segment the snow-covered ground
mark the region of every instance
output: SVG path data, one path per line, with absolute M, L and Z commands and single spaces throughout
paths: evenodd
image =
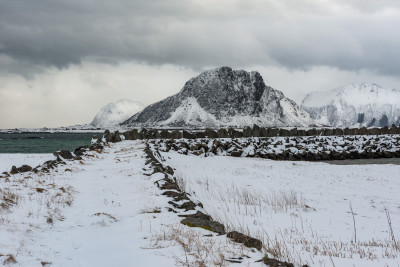
M 237 230 L 262 240 L 270 254 L 289 260 L 298 266 L 306 263 L 310 266 L 400 266 L 400 249 L 398 241 L 400 240 L 400 165 L 350 165 L 342 166 L 323 163 L 276 161 L 254 158 L 238 158 L 222 156 L 204 157 L 184 155 L 171 151 L 162 154 L 168 164 L 174 168 L 182 187 L 196 200 L 202 202 L 207 213 L 233 230 Z
M 10 171 L 12 166 L 14 165 L 18 167 L 25 164 L 30 166 L 35 167 L 43 163 L 48 160 L 54 160 L 55 156 L 52 154 L 4 154 L 0 153 L 0 173 L 5 172 L 9 172 Z
M 226 259 L 247 255 L 243 262 L 249 265 L 262 266 L 254 261 L 263 257 L 262 252 L 255 252 L 230 241 L 224 236 L 219 236 L 204 229 L 187 227 L 180 223 L 181 218 L 174 213 L 168 211 L 170 198 L 161 195 L 162 191 L 155 186 L 154 182 L 163 178 L 163 174 L 159 173 L 151 175 L 152 171 L 145 163 L 146 158 L 143 149 L 145 145 L 143 141 L 125 141 L 107 146 L 103 153 L 90 152 L 80 161 L 68 161 L 66 165 L 61 165 L 47 173 L 22 173 L 8 177 L 0 175 L 0 264 L 20 266 L 168 266 L 221 265 L 229 265 Z M 3 165 L 9 170 L 14 162 L 8 166 Z

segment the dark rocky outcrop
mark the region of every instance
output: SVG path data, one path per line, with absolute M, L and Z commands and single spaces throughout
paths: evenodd
M 52 153 L 56 156 L 60 156 L 64 159 L 70 160 L 68 159 L 73 159 L 74 157 L 70 151 L 66 150 L 62 150 L 60 151 L 59 151 Z
M 16 166 L 12 166 L 10 173 L 10 174 L 14 174 L 28 172 L 33 170 L 33 168 L 31 166 L 27 165 L 22 165 L 22 166 L 17 168 Z
M 215 232 L 221 235 L 225 234 L 225 228 L 221 223 L 209 220 L 205 220 L 201 218 L 191 217 L 187 217 L 181 221 L 181 223 L 190 227 L 199 227 L 210 231 Z
M 227 234 L 227 238 L 228 237 L 232 239 L 232 241 L 239 243 L 243 243 L 244 246 L 251 248 L 255 248 L 259 250 L 261 250 L 262 246 L 262 242 L 259 240 L 243 234 L 236 231 L 232 231 Z

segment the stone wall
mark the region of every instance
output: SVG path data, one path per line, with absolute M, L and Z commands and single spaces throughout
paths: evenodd
M 227 129 L 223 128 L 216 130 L 209 128 L 203 131 L 175 130 L 168 130 L 164 129 L 160 130 L 154 129 L 149 130 L 144 128 L 139 131 L 138 129 L 134 129 L 122 133 L 126 140 L 149 139 L 177 139 L 184 138 L 188 139 L 207 138 L 230 138 L 253 137 L 275 137 L 279 136 L 283 137 L 298 136 L 327 136 L 360 135 L 372 135 L 395 134 L 400 134 L 400 126 L 391 125 L 391 127 L 375 128 L 368 128 L 364 127 L 360 128 L 322 128 L 300 129 L 294 128 L 290 129 L 278 128 L 266 128 L 255 125 L 253 127 L 249 127 L 239 130 L 231 128 Z M 119 138 L 119 134 L 110 134 L 108 131 L 109 141 L 112 141 Z

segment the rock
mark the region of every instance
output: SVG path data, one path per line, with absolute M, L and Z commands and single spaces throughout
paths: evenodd
M 174 139 L 181 139 L 182 137 L 181 132 L 177 130 L 175 130 L 171 132 L 171 138 Z
M 197 139 L 204 138 L 205 138 L 205 136 L 204 132 L 200 131 L 195 133 L 194 133 Z
M 111 138 L 111 134 L 109 130 L 108 129 L 106 130 L 105 131 L 103 136 L 106 141 L 109 142 Z
M 335 135 L 340 136 L 344 134 L 344 133 L 343 129 L 339 128 L 336 128 L 335 131 Z
M 218 138 L 218 137 L 217 133 L 213 130 L 209 128 L 207 128 L 204 132 L 205 137 L 212 138 Z
M 132 130 L 124 132 L 123 135 L 124 135 L 126 140 L 135 140 L 140 139 L 140 137 L 139 133 L 137 129 L 132 129 Z
M 109 141 L 113 143 L 119 142 L 122 141 L 120 135 L 119 131 L 115 131 L 112 135 L 111 133 L 110 139 Z
M 267 131 L 268 131 L 268 135 L 269 137 L 273 137 L 278 136 L 279 132 L 279 129 L 277 128 L 268 128 Z
M 306 136 L 307 135 L 306 130 L 297 130 L 297 136 Z
M 160 134 L 160 138 L 164 139 L 168 139 L 171 138 L 171 135 L 169 131 L 164 129 L 162 130 L 161 130 Z
M 189 200 L 185 193 L 173 191 L 166 191 L 161 195 L 163 195 L 173 198 L 175 202 L 176 201 Z
M 275 267 L 293 267 L 295 266 L 291 263 L 283 262 L 275 259 L 269 258 L 267 256 L 263 258 L 262 262 L 268 266 Z
M 183 138 L 188 139 L 196 139 L 196 135 L 189 132 L 185 130 L 183 130 L 183 134 L 182 132 Z
M 306 131 L 307 136 L 316 136 L 317 134 L 317 130 L 314 128 L 310 129 Z
M 55 152 L 52 154 L 56 156 L 60 156 L 64 159 L 73 159 L 74 157 L 70 151 L 66 150 L 60 150 L 62 151 Z
M 231 152 L 230 155 L 234 157 L 240 157 L 241 156 L 243 152 L 240 150 L 235 150 Z
M 195 210 L 196 205 L 193 201 L 189 200 L 189 201 L 183 203 L 182 205 L 178 206 L 177 207 L 177 208 L 182 209 L 186 210 L 184 211 Z
M 344 135 L 354 135 L 354 129 L 346 128 L 344 130 Z
M 180 217 L 192 218 L 208 221 L 212 221 L 212 217 L 199 211 L 198 210 L 195 214 L 183 215 L 177 215 Z
M 234 130 L 233 128 L 229 128 L 228 131 L 228 137 L 231 138 L 239 138 L 243 136 L 243 133 L 239 131 Z
M 59 164 L 59 161 L 55 160 L 48 160 L 50 161 L 46 161 L 43 165 L 44 168 L 51 169 L 55 167 Z
M 234 242 L 241 243 L 243 243 L 244 246 L 251 248 L 255 248 L 259 250 L 261 250 L 262 246 L 262 242 L 259 240 L 243 234 L 236 231 L 232 231 L 234 232 L 229 232 L 227 235 L 227 237 L 231 238 Z
M 243 132 L 243 137 L 251 137 L 253 136 L 252 129 L 248 126 L 244 128 L 242 132 Z
M 285 136 L 285 137 L 289 136 L 289 130 L 285 129 L 280 129 L 279 132 L 279 136 Z
M 28 165 L 22 165 L 21 167 L 17 168 L 18 172 L 20 173 L 32 171 L 32 167 Z
M 11 174 L 17 174 L 18 172 L 18 170 L 16 166 L 12 166 L 10 173 Z
M 368 135 L 368 131 L 366 127 L 363 127 L 359 129 L 358 132 L 359 135 Z
M 289 136 L 297 136 L 298 135 L 298 131 L 297 128 L 292 128 L 294 129 L 289 130 Z
M 372 128 L 368 129 L 368 134 L 371 135 L 380 135 L 381 133 L 381 129 L 379 128 Z
M 253 126 L 252 132 L 252 136 L 255 137 L 261 137 L 261 130 L 259 126 L 255 124 Z
M 218 130 L 217 133 L 218 138 L 229 138 L 228 131 L 225 129 L 222 128 Z
M 142 128 L 140 132 L 139 133 L 140 139 L 149 139 L 149 133 L 147 129 L 146 128 Z
M 333 133 L 333 129 L 325 128 L 322 130 L 322 135 L 325 136 L 330 136 L 334 135 Z
M 390 129 L 389 128 L 389 133 L 392 134 L 397 134 L 398 130 L 396 126 L 393 124 L 392 125 Z
M 198 227 L 211 231 L 215 232 L 221 235 L 223 235 L 226 233 L 225 230 L 224 226 L 220 223 L 214 221 L 206 220 L 199 218 L 187 217 L 181 221 L 181 223 L 190 227 Z
M 89 146 L 89 150 L 101 150 L 105 147 L 103 145 L 99 143 L 94 143 L 96 144 L 91 144 L 93 145 Z
M 268 137 L 268 130 L 266 128 L 262 127 L 260 129 L 260 137 Z
M 149 131 L 148 139 L 156 139 L 159 134 L 158 130 L 154 129 L 153 129 Z

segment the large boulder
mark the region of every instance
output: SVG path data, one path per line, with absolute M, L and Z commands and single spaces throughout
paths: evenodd
M 398 129 L 393 123 L 390 129 L 389 128 L 389 133 L 392 134 L 397 134 L 398 133 Z
M 21 167 L 17 168 L 16 166 L 12 166 L 10 173 L 10 174 L 14 174 L 27 172 L 32 171 L 33 168 L 31 166 L 27 165 L 22 165 Z
M 182 138 L 181 132 L 177 130 L 175 130 L 171 132 L 171 138 L 174 139 L 178 139 Z
M 314 128 L 307 130 L 306 133 L 307 136 L 316 136 L 317 134 L 317 130 Z
M 262 242 L 259 240 L 243 234 L 236 231 L 232 231 L 227 234 L 227 237 L 231 238 L 234 242 L 241 243 L 243 243 L 244 246 L 251 248 L 255 248 L 259 250 L 263 249 L 262 248 Z
M 243 133 L 232 128 L 229 128 L 227 132 L 228 132 L 228 137 L 231 138 L 239 138 L 243 136 Z
M 103 135 L 105 140 L 108 142 L 110 141 L 111 137 L 111 132 L 107 129 L 106 131 L 105 129 L 104 135 Z
M 222 128 L 218 130 L 217 133 L 218 138 L 229 138 L 228 131 L 225 129 Z
M 344 134 L 344 133 L 343 129 L 339 128 L 336 128 L 335 131 L 335 135 L 340 136 Z
M 255 137 L 261 137 L 261 130 L 259 126 L 255 124 L 253 126 L 252 132 L 252 136 Z
M 204 131 L 204 135 L 209 138 L 218 138 L 217 132 L 216 132 L 213 130 L 209 128 L 208 128 Z
M 268 133 L 269 138 L 270 137 L 274 137 L 278 136 L 279 133 L 279 129 L 277 128 L 269 128 L 267 129 Z
M 279 131 L 279 136 L 285 136 L 286 137 L 290 135 L 290 134 L 289 130 L 285 129 L 282 129 L 282 127 Z
M 244 128 L 242 132 L 243 132 L 243 137 L 251 137 L 253 136 L 252 129 L 252 128 L 248 126 Z
M 64 159 L 73 159 L 74 157 L 70 151 L 66 150 L 62 150 L 60 151 L 59 151 L 53 153 L 57 158 L 57 156 L 61 156 Z
M 160 138 L 163 139 L 167 139 L 171 138 L 171 134 L 168 130 L 164 129 L 162 130 L 161 130 L 160 134 Z
M 368 135 L 368 131 L 366 127 L 363 127 L 359 129 L 358 132 L 359 135 Z
M 196 135 L 189 132 L 185 130 L 183 130 L 182 136 L 184 137 L 182 138 L 191 139 L 196 139 Z
M 294 129 L 289 130 L 289 136 L 297 136 L 298 134 L 298 129 L 296 128 L 292 128 Z
M 124 132 L 123 135 L 124 135 L 126 140 L 135 140 L 140 139 L 140 137 L 139 133 L 137 129 L 132 129 L 132 130 Z
M 142 128 L 140 132 L 139 131 L 140 139 L 149 139 L 149 132 L 146 128 Z
M 381 129 L 381 134 L 389 134 L 389 128 L 386 126 Z
M 203 219 L 205 218 L 187 217 L 181 221 L 181 223 L 190 227 L 198 227 L 211 231 L 215 232 L 221 235 L 225 234 L 225 227 L 221 223 L 209 220 Z
M 113 134 L 112 133 L 109 141 L 113 143 L 119 142 L 122 141 L 121 137 L 121 133 L 120 135 L 119 131 L 115 131 Z

